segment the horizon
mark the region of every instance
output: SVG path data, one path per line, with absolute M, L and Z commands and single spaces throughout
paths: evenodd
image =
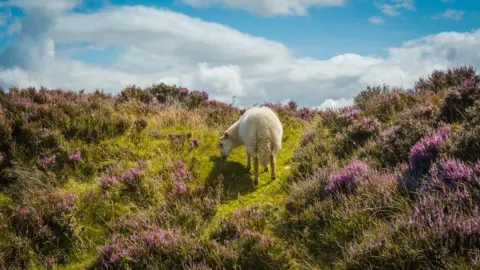
M 172 0 L 154 4 L 150 1 L 95 1 L 65 0 L 47 1 L 11 0 L 0 4 L 0 44 L 0 86 L 63 88 L 76 91 L 83 89 L 92 93 L 96 88 L 115 95 L 131 83 L 143 88 L 161 82 L 208 92 L 212 99 L 230 103 L 234 95 L 239 107 L 249 107 L 256 103 L 296 101 L 299 106 L 313 108 L 340 107 L 352 104 L 353 98 L 368 86 L 388 85 L 409 88 L 421 77 L 428 76 L 434 69 L 444 69 L 460 65 L 470 65 L 479 69 L 480 56 L 477 52 L 480 42 L 480 29 L 476 23 L 480 17 L 480 3 L 442 0 L 420 1 L 407 0 L 365 1 L 329 0 L 294 1 L 289 4 L 282 0 L 256 2 L 227 0 Z

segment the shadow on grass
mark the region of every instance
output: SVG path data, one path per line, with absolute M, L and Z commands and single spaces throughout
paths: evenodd
M 205 185 L 208 186 L 212 185 L 213 186 L 217 185 L 220 180 L 223 179 L 223 200 L 229 200 L 236 199 L 238 195 L 242 195 L 254 191 L 255 189 L 252 176 L 248 174 L 245 166 L 238 162 L 231 161 L 227 160 L 223 160 L 219 157 L 213 156 L 209 159 L 215 163 L 211 171 L 206 180 Z

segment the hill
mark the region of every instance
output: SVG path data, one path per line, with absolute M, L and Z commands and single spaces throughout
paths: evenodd
M 42 89 L 12 89 L 0 92 L 0 268 L 11 269 L 151 269 L 286 269 L 445 268 L 478 267 L 480 220 L 479 210 L 480 166 L 479 122 L 480 96 L 479 78 L 473 67 L 460 67 L 442 71 L 436 71 L 426 78 L 420 78 L 412 90 L 386 86 L 369 87 L 356 97 L 354 106 L 337 110 L 314 111 L 295 105 L 265 104 L 277 112 L 284 126 L 283 146 L 277 158 L 277 180 L 270 181 L 269 173 L 261 173 L 258 187 L 245 171 L 246 155 L 243 148 L 237 148 L 225 162 L 218 157 L 217 142 L 223 131 L 241 115 L 243 111 L 231 105 L 210 100 L 207 93 L 161 84 L 142 89 L 130 85 L 115 96 L 99 92 L 89 93 Z

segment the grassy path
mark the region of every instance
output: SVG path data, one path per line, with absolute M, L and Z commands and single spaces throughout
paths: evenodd
M 305 126 L 294 120 L 284 121 L 284 133 L 282 147 L 277 156 L 277 179 L 272 181 L 270 178 L 270 172 L 264 172 L 262 167 L 259 168 L 259 185 L 254 188 L 252 179 L 253 171 L 252 167 L 252 175 L 247 175 L 244 170 L 246 163 L 246 155 L 244 147 L 240 147 L 234 150 L 231 155 L 227 164 L 220 165 L 215 175 L 222 173 L 224 177 L 224 189 L 228 199 L 218 206 L 216 215 L 210 220 L 209 224 L 200 236 L 205 237 L 214 229 L 219 218 L 230 213 L 235 209 L 243 208 L 253 204 L 266 205 L 266 204 L 277 205 L 282 205 L 285 194 L 281 187 L 289 175 L 292 167 L 291 160 L 295 150 L 299 145 L 301 141 L 301 137 Z

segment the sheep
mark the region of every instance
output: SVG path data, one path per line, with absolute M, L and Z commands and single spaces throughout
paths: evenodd
M 256 106 L 245 111 L 243 115 L 233 124 L 228 128 L 220 138 L 218 146 L 221 157 L 224 161 L 227 159 L 231 151 L 241 145 L 245 145 L 247 154 L 247 161 L 246 170 L 250 174 L 251 164 L 251 159 L 253 156 L 254 170 L 254 186 L 258 185 L 258 170 L 259 162 L 264 168 L 264 172 L 268 172 L 268 164 L 270 161 L 271 171 L 271 179 L 276 180 L 276 155 L 281 148 L 283 132 L 283 126 L 275 112 L 268 107 Z

